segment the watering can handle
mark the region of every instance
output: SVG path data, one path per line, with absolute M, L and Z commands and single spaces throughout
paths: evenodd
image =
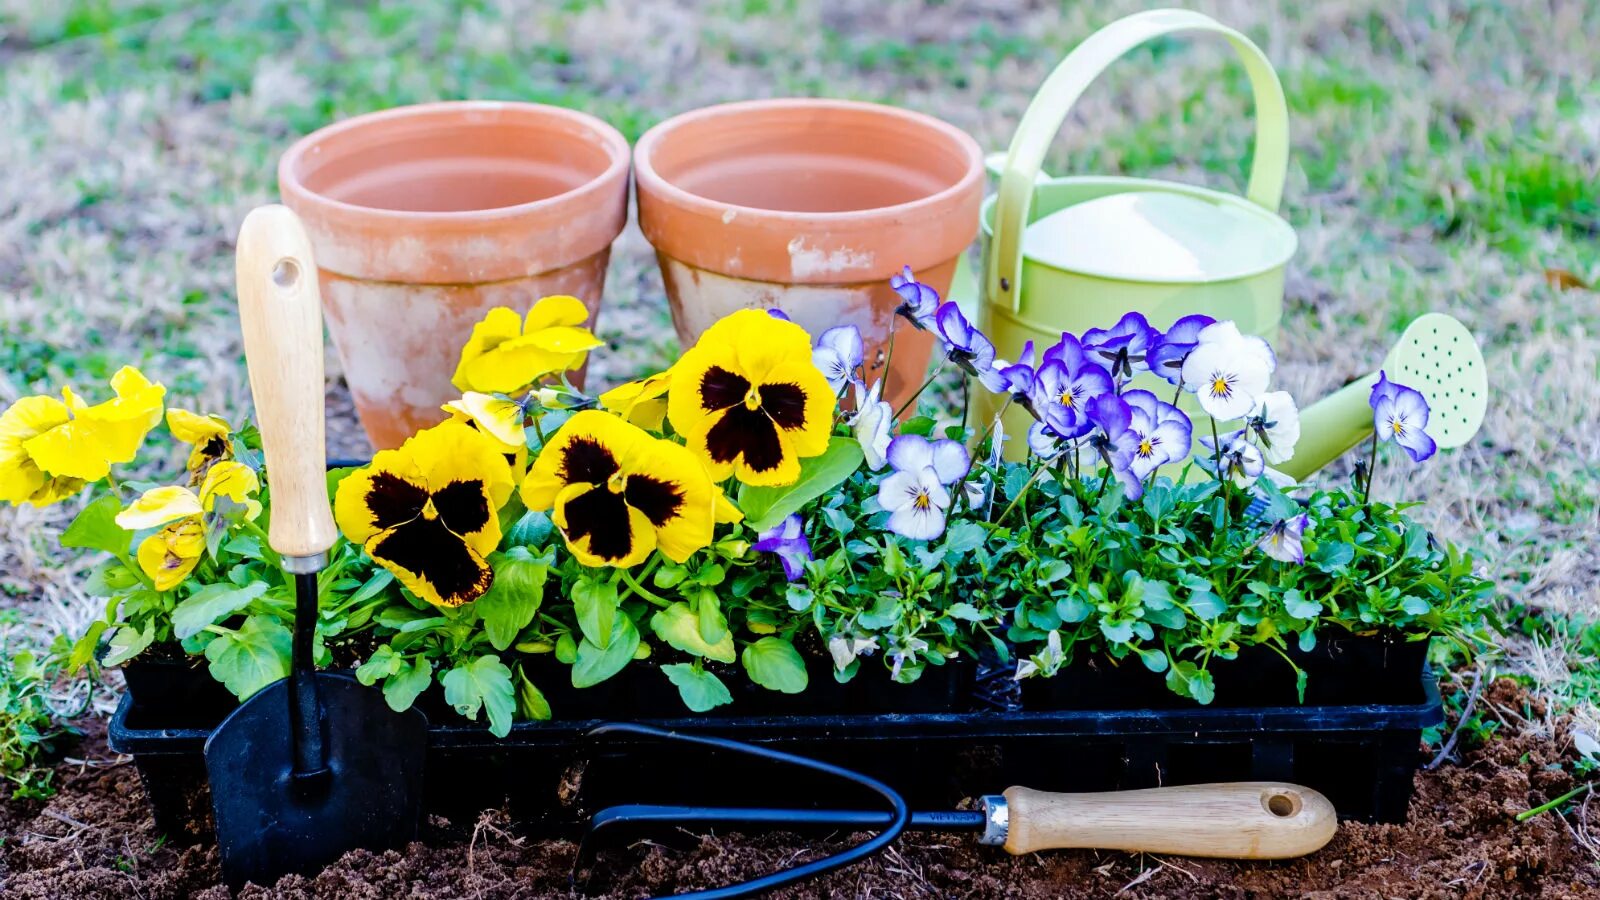
M 318 277 L 306 232 L 297 216 L 284 205 L 267 205 L 251 211 L 242 224 L 237 244 L 236 267 L 240 320 L 256 416 L 274 494 L 268 543 L 284 558 L 285 568 L 298 572 L 297 562 L 305 562 L 311 571 L 338 536 L 329 507 L 326 476 L 324 369 L 322 318 Z
M 1286 173 L 1288 148 L 1287 108 L 1280 82 L 1264 53 L 1245 36 L 1200 13 L 1175 8 L 1134 14 L 1104 27 L 1075 47 L 1047 78 L 1025 112 L 1009 148 L 994 213 L 993 233 L 983 295 L 992 303 L 1018 310 L 1022 264 L 1022 240 L 1034 189 L 1047 150 L 1082 91 L 1112 63 L 1136 47 L 1158 37 L 1181 32 L 1198 31 L 1223 35 L 1236 48 L 1253 86 L 1257 127 L 1252 167 L 1247 192 L 1248 199 L 1267 210 L 1277 212 Z

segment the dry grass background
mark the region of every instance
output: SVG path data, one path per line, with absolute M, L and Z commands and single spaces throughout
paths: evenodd
M 1147 5 L 1135 2 L 776 0 L 421 3 L 0 0 L 0 404 L 68 382 L 86 389 L 126 361 L 168 384 L 172 400 L 241 418 L 249 404 L 232 301 L 232 236 L 247 209 L 274 199 L 273 161 L 295 136 L 339 117 L 405 102 L 458 97 L 532 99 L 585 108 L 617 124 L 631 137 L 670 114 L 716 101 L 774 95 L 831 95 L 893 102 L 941 116 L 1001 150 L 1033 91 L 1062 54 L 1096 27 Z M 1474 443 L 1414 469 L 1392 464 L 1379 475 L 1382 494 L 1418 497 L 1439 534 L 1473 548 L 1502 587 L 1505 606 L 1588 620 L 1600 616 L 1600 301 L 1600 205 L 1600 5 L 1594 0 L 1291 0 L 1210 0 L 1193 5 L 1253 36 L 1275 62 L 1289 97 L 1294 144 L 1284 212 L 1302 241 L 1291 267 L 1281 355 L 1284 383 L 1305 403 L 1374 367 L 1410 317 L 1435 308 L 1462 317 L 1484 342 L 1494 392 L 1485 429 Z M 1251 131 L 1247 82 L 1221 46 L 1182 40 L 1137 53 L 1089 92 L 1057 140 L 1053 171 L 1145 174 L 1239 190 Z M 52 549 L 75 504 L 44 510 L 0 509 L 0 620 L 14 645 L 80 627 L 99 610 L 76 586 L 87 564 Z M 595 361 L 602 384 L 650 370 L 674 357 L 662 288 L 646 242 L 630 227 L 614 252 L 600 332 L 615 349 Z M 1574 631 L 1519 629 L 1498 666 L 1527 673 L 1594 727 L 1600 679 Z M 347 426 L 351 416 L 335 374 L 333 416 Z

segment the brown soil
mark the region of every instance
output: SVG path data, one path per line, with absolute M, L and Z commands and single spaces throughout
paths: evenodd
M 1465 751 L 1459 764 L 1419 774 L 1407 826 L 1344 824 L 1330 846 L 1307 859 L 1278 863 L 1241 863 L 1080 851 L 1053 852 L 1015 859 L 963 836 L 907 835 L 889 853 L 826 879 L 779 894 L 786 897 L 1029 898 L 1086 897 L 1171 898 L 1228 897 L 1400 898 L 1600 897 L 1600 870 L 1560 818 L 1549 814 L 1518 824 L 1513 814 L 1573 787 L 1558 744 L 1520 734 Z M 89 722 L 79 756 L 100 764 L 63 764 L 59 770 L 60 795 L 48 803 L 7 802 L 0 810 L 0 895 L 20 900 L 194 897 L 225 900 L 214 846 L 176 847 L 155 834 L 132 766 L 114 763 L 103 743 L 103 726 Z M 402 853 L 354 852 L 313 878 L 287 877 L 270 889 L 250 887 L 240 895 L 251 900 L 567 897 L 576 847 L 567 841 L 541 841 L 517 835 L 503 813 L 489 813 L 475 823 L 429 822 L 426 839 Z M 590 897 L 637 898 L 728 884 L 834 851 L 851 839 L 845 836 L 821 843 L 779 834 L 644 843 L 602 855 Z M 1508 680 L 1491 686 L 1487 698 L 1500 708 L 1525 710 L 1532 701 Z

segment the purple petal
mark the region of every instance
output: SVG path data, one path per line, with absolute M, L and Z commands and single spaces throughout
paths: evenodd
M 1369 405 L 1376 409 L 1382 400 L 1392 400 L 1398 390 L 1402 387 L 1388 380 L 1384 370 L 1380 370 L 1380 379 L 1374 386 L 1369 397 Z
M 956 304 L 952 302 L 947 302 L 939 307 L 935 319 L 938 331 L 943 340 L 954 349 L 968 350 L 971 344 L 973 329 Z
M 1090 401 L 1087 418 L 1115 441 L 1128 430 L 1131 422 L 1131 410 L 1121 398 L 1113 394 L 1103 394 Z
M 1396 438 L 1396 442 L 1403 447 L 1415 462 L 1421 462 L 1431 457 L 1437 450 L 1436 442 L 1420 427 L 1410 429 L 1404 434 Z
M 784 321 L 792 321 L 788 315 L 781 309 L 777 308 L 770 308 L 766 310 L 770 317 Z

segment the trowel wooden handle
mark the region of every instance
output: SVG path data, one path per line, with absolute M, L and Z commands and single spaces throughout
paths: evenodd
M 334 544 L 337 532 L 330 510 L 326 482 L 324 367 L 322 317 L 318 278 L 307 235 L 297 216 L 284 205 L 268 205 L 253 210 L 244 220 L 237 243 L 236 271 L 241 326 L 254 405 L 270 480 L 272 502 L 269 539 L 272 548 L 287 559 L 318 557 Z
M 1014 786 L 1005 792 L 1008 819 L 1005 849 L 1014 854 L 1061 848 L 1093 848 L 1207 857 L 1270 859 L 1302 856 L 1323 847 L 1332 837 L 1337 825 L 1335 809 L 1323 795 L 1306 788 L 1282 783 L 1248 782 L 1159 788 L 1119 792 L 1071 794 L 1042 792 Z

